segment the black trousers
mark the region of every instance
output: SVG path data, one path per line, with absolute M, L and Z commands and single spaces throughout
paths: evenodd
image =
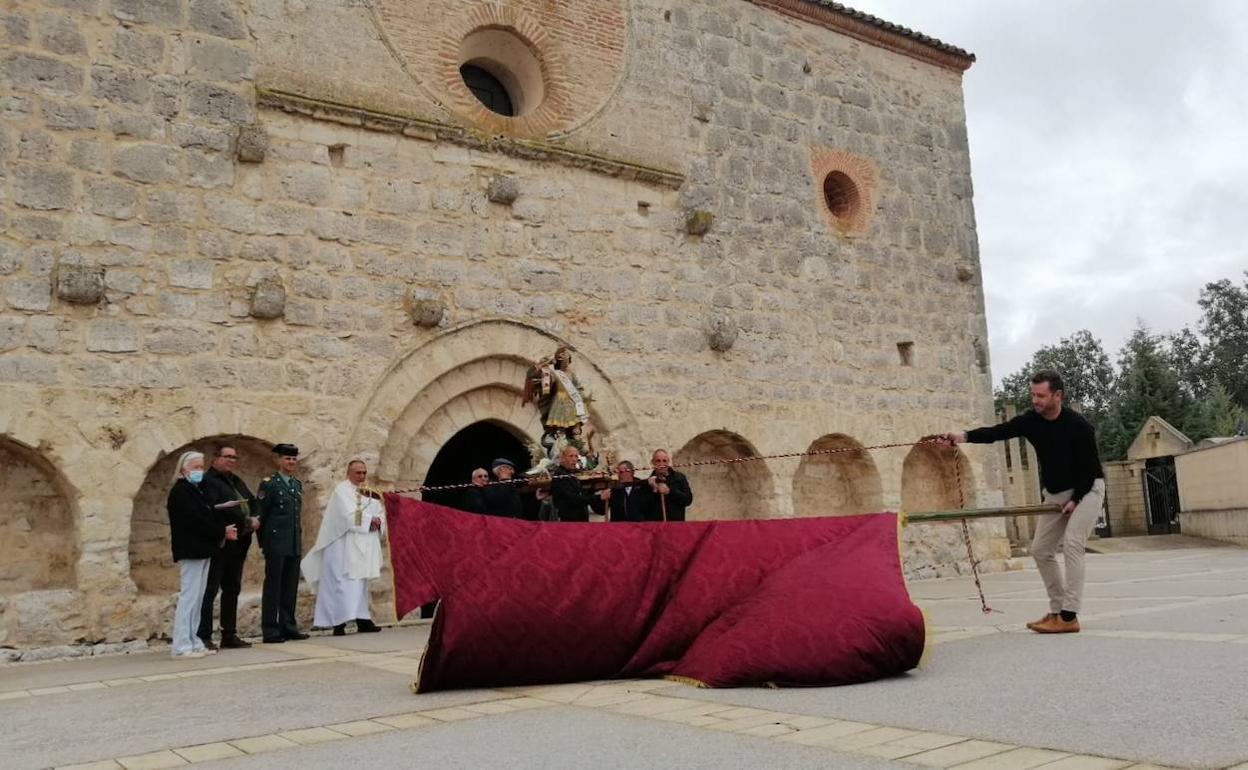
M 197 635 L 202 639 L 211 639 L 213 631 L 213 609 L 218 590 L 221 594 L 220 613 L 220 626 L 223 638 L 237 634 L 237 609 L 246 557 L 252 540 L 249 534 L 235 541 L 227 541 L 222 548 L 211 560 Z
M 297 592 L 300 573 L 300 557 L 276 555 L 265 553 L 265 577 L 263 586 L 261 619 L 263 637 L 270 638 L 291 635 L 299 632 L 295 618 Z

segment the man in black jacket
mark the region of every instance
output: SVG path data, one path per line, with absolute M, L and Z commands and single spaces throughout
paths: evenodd
M 693 495 L 687 477 L 682 473 L 672 468 L 669 453 L 663 449 L 657 449 L 652 453 L 651 460 L 652 473 L 646 481 L 647 505 L 647 521 L 685 521 L 686 508 L 693 503 Z
M 1031 377 L 1032 410 L 996 426 L 944 434 L 940 437 L 948 443 L 988 443 L 1021 436 L 1026 438 L 1037 452 L 1044 501 L 1061 505 L 1061 513 L 1038 516 L 1032 547 L 1032 554 L 1044 582 L 1050 603 L 1049 614 L 1026 625 L 1037 633 L 1072 633 L 1081 630 L 1077 619 L 1083 593 L 1085 545 L 1102 510 L 1105 485 L 1093 428 L 1082 415 L 1063 405 L 1064 389 L 1060 374 L 1045 370 Z M 1055 558 L 1060 546 L 1064 555 L 1065 571 Z
M 566 445 L 560 453 L 559 465 L 552 473 L 550 489 L 554 510 L 561 522 L 589 522 L 589 508 L 598 500 L 597 496 L 583 487 L 576 475 L 579 470 L 580 452 L 574 445 Z
M 252 646 L 237 635 L 237 608 L 245 562 L 252 539 L 252 533 L 260 524 L 255 515 L 255 499 L 243 480 L 234 473 L 238 463 L 238 448 L 227 444 L 216 447 L 210 469 L 205 473 L 201 487 L 206 498 L 220 514 L 224 523 L 235 525 L 238 535 L 237 540 L 227 542 L 212 558 L 201 613 L 198 635 L 208 649 L 217 649 L 212 641 L 213 627 L 213 608 L 218 589 L 221 593 L 220 622 L 222 637 L 220 646 L 224 648 L 246 648 Z
M 646 493 L 642 488 L 646 484 L 635 479 L 635 468 L 632 462 L 626 460 L 618 463 L 616 469 L 619 484 L 615 488 L 601 490 L 600 496 L 607 510 L 609 522 L 640 522 L 646 520 Z
M 519 484 L 503 483 L 489 485 L 483 490 L 485 509 L 486 514 L 495 516 L 519 519 L 523 518 L 523 505 L 519 495 Z M 493 461 L 492 468 L 497 480 L 501 482 L 509 482 L 514 478 L 515 466 L 511 461 L 505 458 L 498 458 Z

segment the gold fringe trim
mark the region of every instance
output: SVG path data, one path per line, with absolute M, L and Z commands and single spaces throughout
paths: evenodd
M 703 689 L 711 689 L 709 685 L 699 680 L 693 678 L 675 675 L 664 675 L 663 680 L 671 681 Z

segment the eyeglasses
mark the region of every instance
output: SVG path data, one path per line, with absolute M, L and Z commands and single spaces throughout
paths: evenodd
M 220 458 L 226 460 L 237 460 L 239 456 L 235 455 L 221 455 Z

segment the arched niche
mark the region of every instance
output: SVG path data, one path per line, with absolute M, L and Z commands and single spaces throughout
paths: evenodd
M 689 479 L 694 495 L 694 502 L 687 513 L 687 520 L 735 520 L 768 518 L 774 515 L 774 480 L 764 460 L 740 463 L 718 463 L 679 468 Z M 713 430 L 698 434 L 673 455 L 673 464 L 678 466 L 699 461 L 721 460 L 758 455 L 756 448 L 739 434 L 724 430 Z
M 173 482 L 174 467 L 179 457 L 186 451 L 199 451 L 205 455 L 205 467 L 210 466 L 217 445 L 226 445 L 236 448 L 240 458 L 235 470 L 254 495 L 261 479 L 273 473 L 276 466 L 271 443 L 251 436 L 214 436 L 192 442 L 164 455 L 151 466 L 134 500 L 129 547 L 131 577 L 139 591 L 145 593 L 167 593 L 178 591 L 179 574 L 172 560 L 167 509 L 167 497 Z M 321 510 L 315 499 L 315 491 L 305 478 L 302 512 L 303 544 L 305 554 L 315 542 L 321 517 Z M 259 549 L 253 538 L 253 546 L 248 555 L 243 578 L 243 592 L 259 591 L 263 581 L 264 565 Z
M 75 524 L 76 517 L 67 486 L 55 468 L 37 450 L 4 436 L 0 436 L 0 595 L 17 594 L 26 591 L 74 587 L 76 583 L 76 567 L 78 556 L 78 537 Z
M 837 516 L 881 511 L 883 509 L 881 480 L 875 464 L 869 453 L 862 449 L 861 443 L 844 434 L 830 434 L 817 439 L 808 448 L 808 452 L 825 452 L 825 454 L 808 454 L 801 459 L 794 478 L 793 487 L 794 512 L 798 516 Z
M 958 449 L 936 444 L 925 443 L 917 445 L 910 450 L 904 461 L 902 471 L 902 510 L 908 512 L 950 510 L 973 506 L 973 482 L 970 464 L 964 454 Z

